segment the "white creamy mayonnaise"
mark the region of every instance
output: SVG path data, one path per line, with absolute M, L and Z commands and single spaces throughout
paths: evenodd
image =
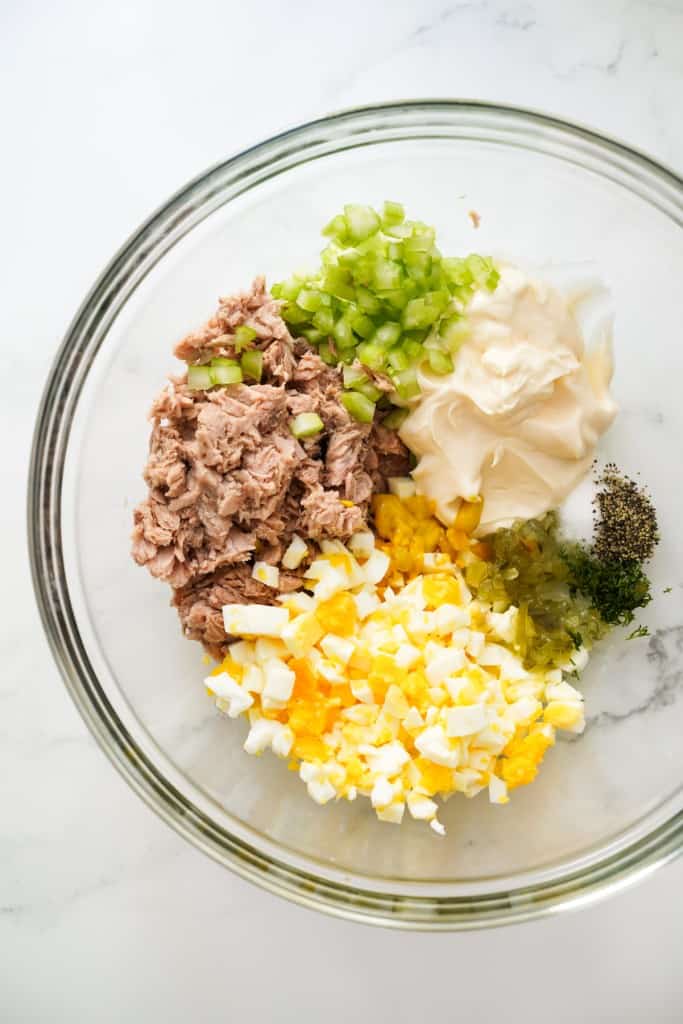
M 598 438 L 612 423 L 618 408 L 608 392 L 613 370 L 611 329 L 604 324 L 601 338 L 587 351 L 572 299 L 512 265 L 502 265 L 496 292 L 477 291 L 466 311 L 470 332 L 458 353 L 453 372 L 443 377 L 420 371 L 421 396 L 400 429 L 400 437 L 419 459 L 413 475 L 418 491 L 434 501 L 437 513 L 444 523 L 453 522 L 461 499 L 484 498 L 479 536 L 512 524 L 515 520 L 536 517 L 561 504 L 589 470 Z

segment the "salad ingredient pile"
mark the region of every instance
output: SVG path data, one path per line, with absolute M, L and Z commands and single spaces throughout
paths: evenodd
M 280 283 L 269 294 L 261 277 L 247 293 L 222 299 L 212 319 L 177 343 L 174 353 L 188 365 L 153 402 L 151 446 L 144 474 L 149 493 L 134 512 L 133 558 L 168 585 L 186 637 L 200 641 L 216 665 L 204 682 L 219 709 L 229 717 L 249 719 L 244 749 L 255 756 L 269 749 L 296 770 L 316 804 L 366 796 L 381 821 L 400 823 L 407 813 L 443 835 L 438 799 L 486 791 L 492 804 L 505 804 L 513 788 L 532 782 L 559 729 L 578 734 L 585 728 L 584 699 L 575 685 L 594 645 L 652 599 L 645 567 L 659 539 L 655 510 L 648 493 L 609 464 L 596 478 L 594 541 L 579 541 L 560 532 L 556 508 L 588 475 L 598 440 L 617 414 L 609 389 L 612 372 L 611 336 L 608 331 L 587 351 L 571 298 L 510 264 L 497 267 L 488 256 L 442 257 L 432 227 L 406 218 L 400 205 L 386 202 L 381 212 L 351 204 L 329 222 L 319 271 Z
M 493 605 L 474 599 L 461 571 L 448 555 L 422 559 L 426 572 L 413 575 L 397 591 L 385 582 L 392 561 L 370 532 L 355 534 L 346 546 L 339 542 L 323 542 L 322 551 L 305 572 L 302 592 L 281 598 L 281 607 L 229 605 L 223 609 L 226 632 L 245 638 L 231 645 L 225 659 L 205 681 L 220 708 L 233 718 L 247 711 L 251 727 L 244 748 L 254 754 L 269 748 L 282 757 L 291 757 L 312 798 L 321 805 L 336 797 L 368 796 L 380 820 L 401 823 L 405 809 L 443 835 L 433 796 L 460 792 L 470 797 L 487 787 L 491 802 L 507 803 L 508 789 L 532 781 L 546 749 L 554 743 L 556 728 L 580 733 L 584 727 L 583 697 L 563 678 L 563 669 L 526 670 L 515 648 L 519 610 L 511 606 L 505 613 L 493 612 Z M 574 672 L 575 662 L 565 658 L 564 670 Z

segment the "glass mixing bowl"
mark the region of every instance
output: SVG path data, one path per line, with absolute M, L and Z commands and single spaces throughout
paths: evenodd
M 474 103 L 417 101 L 341 113 L 282 134 L 209 170 L 173 197 L 127 242 L 98 280 L 73 322 L 52 369 L 36 428 L 29 496 L 31 555 L 35 586 L 47 634 L 68 688 L 91 731 L 131 786 L 184 837 L 244 877 L 297 902 L 361 921 L 436 929 L 470 927 L 528 918 L 606 893 L 672 858 L 682 846 L 683 695 L 681 691 L 683 550 L 676 530 L 683 519 L 678 478 L 683 432 L 680 346 L 683 188 L 680 179 L 644 156 L 585 130 L 538 114 Z M 402 201 L 411 215 L 437 226 L 442 251 L 504 253 L 524 263 L 592 261 L 612 292 L 617 316 L 615 393 L 622 411 L 600 450 L 631 474 L 641 471 L 657 501 L 663 539 L 652 567 L 654 600 L 642 617 L 652 636 L 627 642 L 614 636 L 597 650 L 582 680 L 589 724 L 582 738 L 557 743 L 533 786 L 517 789 L 506 808 L 457 797 L 444 806 L 445 840 L 413 820 L 398 827 L 377 822 L 366 801 L 314 806 L 297 777 L 271 755 L 256 759 L 241 751 L 247 724 L 221 718 L 204 692 L 201 649 L 182 638 L 167 588 L 134 565 L 129 554 L 132 507 L 144 494 L 141 474 L 148 439 L 147 409 L 174 365 L 170 346 L 214 311 L 217 296 L 247 286 L 258 272 L 272 281 L 313 263 L 321 246 L 320 226 L 347 201 L 379 204 L 385 197 Z M 478 232 L 467 217 L 472 208 L 482 215 Z

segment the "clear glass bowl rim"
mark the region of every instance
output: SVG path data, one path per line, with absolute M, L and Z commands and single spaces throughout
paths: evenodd
M 683 849 L 683 812 L 679 812 L 639 839 L 576 871 L 533 884 L 466 897 L 422 895 L 400 891 L 400 883 L 374 891 L 314 873 L 259 850 L 214 823 L 172 785 L 138 747 L 112 707 L 95 674 L 79 634 L 66 582 L 61 541 L 61 509 L 63 473 L 71 423 L 86 376 L 113 320 L 147 273 L 179 239 L 219 206 L 289 168 L 341 150 L 386 141 L 413 138 L 464 138 L 496 142 L 556 156 L 609 178 L 650 202 L 678 224 L 683 226 L 683 178 L 642 153 L 584 127 L 539 112 L 476 101 L 437 99 L 391 103 L 345 110 L 283 132 L 216 165 L 194 179 L 166 202 L 131 236 L 100 275 L 71 323 L 51 369 L 36 420 L 28 485 L 28 537 L 33 584 L 45 632 L 68 691 L 91 732 L 119 772 L 156 813 L 200 849 L 241 876 L 297 903 L 360 922 L 429 930 L 463 929 L 513 923 L 590 902 L 643 876 L 674 858 Z

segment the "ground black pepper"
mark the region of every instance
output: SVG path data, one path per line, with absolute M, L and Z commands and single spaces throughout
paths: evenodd
M 593 553 L 601 562 L 633 562 L 641 564 L 650 559 L 659 540 L 659 536 L 656 512 L 651 498 L 645 489 L 619 471 L 615 463 L 609 463 L 596 477 L 597 492 L 594 501 L 594 536 Z

